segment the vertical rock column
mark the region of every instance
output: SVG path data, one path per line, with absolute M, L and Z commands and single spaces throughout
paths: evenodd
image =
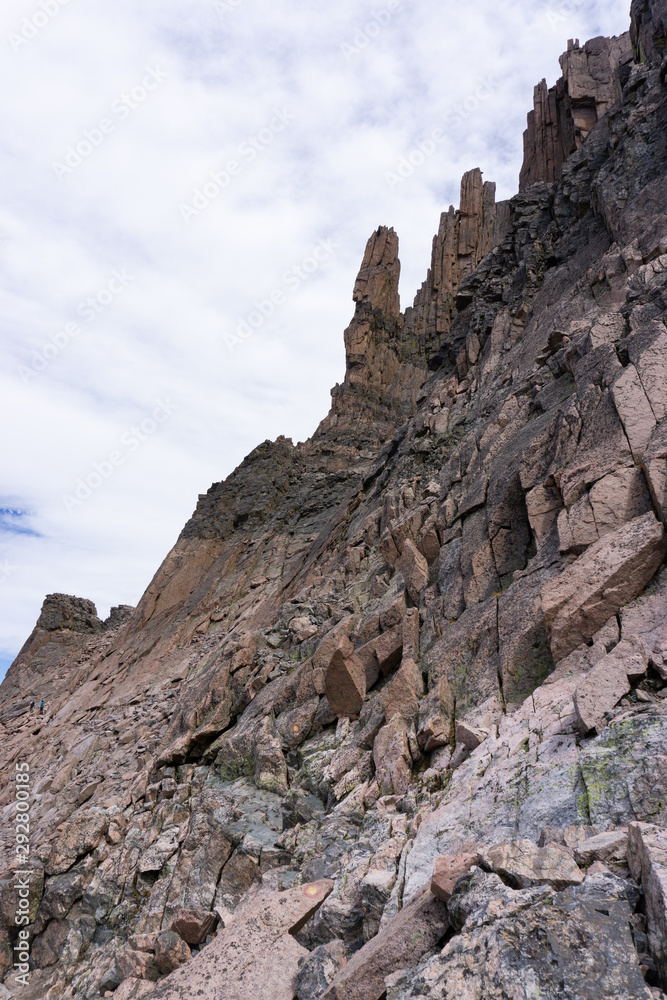
M 450 330 L 456 294 L 461 282 L 473 272 L 483 258 L 504 236 L 502 221 L 506 214 L 500 209 L 505 203 L 495 204 L 495 183 L 483 181 L 481 170 L 477 168 L 464 174 L 461 184 L 460 207 L 458 211 L 452 206 L 441 215 L 439 230 L 433 241 L 431 264 L 426 280 L 417 294 L 413 308 L 406 312 L 405 341 L 414 343 L 418 351 L 427 358 L 438 348 Z
M 577 41 L 569 41 L 567 50 L 560 58 L 562 76 L 552 88 L 547 88 L 546 80 L 542 80 L 534 89 L 534 110 L 528 114 L 527 128 L 524 134 L 524 161 L 520 176 L 520 192 L 536 182 L 554 183 L 566 159 L 580 147 L 599 120 L 621 96 L 619 70 L 632 61 L 633 51 L 629 32 L 619 37 L 608 38 L 600 37 L 587 41 L 582 48 Z

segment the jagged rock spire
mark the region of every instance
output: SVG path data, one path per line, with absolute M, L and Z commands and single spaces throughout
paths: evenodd
M 379 310 L 389 319 L 396 319 L 400 312 L 400 302 L 398 289 L 400 274 L 400 262 L 398 256 L 399 244 L 398 237 L 393 228 L 388 228 L 382 226 L 369 238 L 359 273 L 354 286 L 353 299 L 357 304 Z
M 534 110 L 528 114 L 528 126 L 524 134 L 524 161 L 520 176 L 520 191 L 537 182 L 554 183 L 566 159 L 579 148 L 597 122 L 611 107 L 621 95 L 620 78 L 623 68 L 632 63 L 633 53 L 629 32 L 617 37 L 609 38 L 599 37 L 586 42 L 582 48 L 577 40 L 568 42 L 568 50 L 559 58 L 563 74 L 554 87 L 549 89 L 544 78 L 534 89 Z M 648 45 L 650 33 L 644 30 Z
M 481 170 L 476 168 L 464 174 L 461 183 L 460 209 L 456 210 L 453 205 L 441 215 L 438 233 L 433 240 L 431 263 L 426 279 L 417 294 L 412 308 L 406 311 L 405 340 L 413 344 L 420 358 L 427 363 L 449 332 L 453 314 L 455 296 L 460 285 L 475 269 L 486 254 L 504 238 L 509 225 L 509 202 L 495 202 L 496 185 L 492 182 L 484 182 Z

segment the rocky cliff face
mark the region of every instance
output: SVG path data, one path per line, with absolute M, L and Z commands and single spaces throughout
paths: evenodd
M 0 897 L 0 995 L 24 1000 L 97 997 L 372 1000 L 660 997 L 667 986 L 667 577 L 664 570 L 667 504 L 667 121 L 664 0 L 634 0 L 630 36 L 569 46 L 554 93 L 538 88 L 519 196 L 500 204 L 478 170 L 464 176 L 460 208 L 442 214 L 430 271 L 412 307 L 400 312 L 398 236 L 383 227 L 370 238 L 354 290 L 355 314 L 345 335 L 347 374 L 313 439 L 296 447 L 283 438 L 259 446 L 228 479 L 206 493 L 136 609 L 119 608 L 103 624 L 89 602 L 53 594 L 2 686 L 3 809 Z M 30 767 L 30 871 L 14 853 L 15 775 Z M 26 878 L 31 972 L 17 983 L 17 879 Z M 28 711 L 29 701 L 47 695 L 46 715 Z

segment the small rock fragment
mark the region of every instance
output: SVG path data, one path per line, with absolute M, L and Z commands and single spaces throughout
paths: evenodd
M 196 946 L 204 942 L 209 935 L 213 933 L 218 922 L 218 917 L 216 913 L 190 909 L 183 909 L 177 913 L 171 924 L 171 930 L 178 934 L 187 944 Z

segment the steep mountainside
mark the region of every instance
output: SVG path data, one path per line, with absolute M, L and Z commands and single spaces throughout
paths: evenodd
M 667 991 L 667 358 L 667 0 L 633 0 L 629 34 L 568 45 L 557 87 L 536 87 L 518 196 L 497 204 L 494 187 L 475 169 L 463 176 L 460 207 L 442 214 L 427 278 L 410 309 L 400 312 L 398 236 L 384 226 L 370 237 L 354 290 L 355 314 L 345 334 L 347 370 L 328 415 L 308 442 L 266 441 L 204 496 L 136 609 L 119 607 L 102 623 L 90 602 L 60 594 L 48 596 L 35 629 L 1 685 L 0 997 L 253 1000 L 557 1000 L 649 1000 Z M 16 850 L 16 800 L 30 794 L 30 856 Z M 46 698 L 45 715 L 27 706 Z

